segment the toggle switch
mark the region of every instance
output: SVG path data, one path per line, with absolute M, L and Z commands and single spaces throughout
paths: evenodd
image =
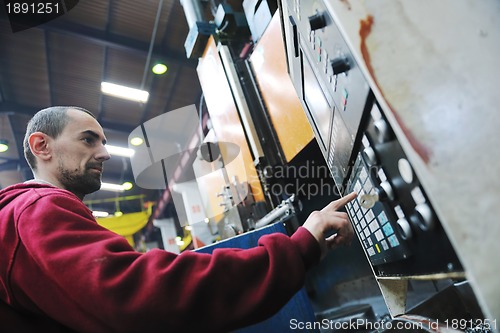
M 324 28 L 326 26 L 326 22 L 324 14 L 320 13 L 316 13 L 308 18 L 310 26 L 310 27 L 312 31 Z
M 351 67 L 349 62 L 347 58 L 341 57 L 332 60 L 330 64 L 334 75 L 336 75 L 349 71 Z

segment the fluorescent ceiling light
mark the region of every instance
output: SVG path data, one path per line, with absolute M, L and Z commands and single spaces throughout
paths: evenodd
M 111 145 L 106 145 L 106 148 L 109 154 L 118 156 L 127 157 L 131 157 L 133 156 L 135 152 L 133 149 L 120 147 Z
M 136 89 L 115 84 L 107 82 L 101 82 L 101 91 L 105 94 L 111 95 L 117 97 L 135 101 L 143 102 L 147 102 L 149 95 L 147 91 Z
M 141 138 L 139 137 L 135 137 L 130 140 L 130 144 L 134 145 L 135 146 L 139 146 L 145 141 Z
M 6 152 L 9 148 L 8 141 L 6 140 L 0 139 L 0 152 Z
M 93 216 L 96 217 L 108 217 L 109 215 L 109 213 L 104 211 L 92 211 Z
M 101 190 L 105 190 L 118 192 L 122 192 L 126 190 L 130 190 L 133 186 L 131 186 L 131 183 L 127 182 L 126 182 L 123 184 L 115 184 L 102 182 L 101 185 Z
M 160 75 L 166 73 L 168 68 L 167 67 L 165 64 L 161 63 L 156 63 L 152 68 L 152 72 L 155 74 Z

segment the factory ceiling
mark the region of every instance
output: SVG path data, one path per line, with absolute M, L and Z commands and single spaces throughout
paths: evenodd
M 145 122 L 167 112 L 186 106 L 200 103 L 201 89 L 196 72 L 197 60 L 187 58 L 184 45 L 189 29 L 180 0 L 81 0 L 65 14 L 49 22 L 21 31 L 13 32 L 4 7 L 0 11 L 0 139 L 9 141 L 9 150 L 0 154 L 0 188 L 30 179 L 32 175 L 22 153 L 22 141 L 27 121 L 38 110 L 54 105 L 72 105 L 86 108 L 94 113 L 103 127 L 111 145 L 126 147 L 130 132 Z M 105 165 L 103 181 L 118 184 L 134 180 L 129 158 L 113 156 Z M 105 95 L 100 91 L 103 80 L 145 90 L 150 94 L 147 103 L 136 102 Z M 110 192 L 102 190 L 86 197 L 86 200 L 101 200 L 126 196 L 145 195 L 147 200 L 156 200 L 162 192 L 158 190 L 145 190 L 135 186 L 132 190 L 121 193 Z M 152 74 L 151 67 L 159 61 L 168 66 L 167 72 L 162 75 Z

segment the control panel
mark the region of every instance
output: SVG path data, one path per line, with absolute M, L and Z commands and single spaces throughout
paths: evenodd
M 374 102 L 366 120 L 360 130 L 362 137 L 355 160 L 353 170 L 347 183 L 346 193 L 354 190 L 359 194 L 356 200 L 347 205 L 347 211 L 366 254 L 378 275 L 417 275 L 461 271 L 462 268 L 424 190 L 385 116 L 380 110 L 376 102 Z
M 367 101 L 371 98 L 370 88 L 340 32 L 325 8 L 323 3 L 319 1 L 303 1 L 299 4 L 294 0 L 288 0 L 288 8 L 295 9 L 288 13 L 288 22 L 291 35 L 287 37 L 289 44 L 288 60 L 290 66 L 300 66 L 291 76 L 303 103 L 319 144 L 340 192 L 344 189 L 343 181 L 347 179 L 349 173 L 352 168 L 352 156 L 355 144 L 360 139 L 357 135 Z
M 346 207 L 354 228 L 367 257 L 377 276 L 413 276 L 463 272 L 463 269 L 426 193 L 384 113 L 372 92 L 364 75 L 342 34 L 322 1 L 306 1 L 286 0 L 283 10 L 288 63 L 291 77 L 314 131 L 339 193 L 344 194 L 355 190 L 358 194 L 358 198 Z

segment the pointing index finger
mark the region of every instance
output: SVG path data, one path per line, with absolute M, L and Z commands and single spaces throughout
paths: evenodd
M 347 195 L 339 199 L 334 201 L 327 206 L 332 206 L 330 207 L 336 210 L 344 206 L 348 203 L 355 199 L 357 197 L 357 193 L 353 191 Z

